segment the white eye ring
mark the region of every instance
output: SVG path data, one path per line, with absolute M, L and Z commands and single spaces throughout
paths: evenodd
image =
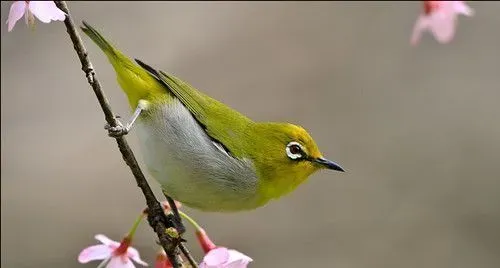
M 303 152 L 304 150 L 301 144 L 293 141 L 293 142 L 288 143 L 286 147 L 286 152 L 288 157 L 293 160 L 299 159 L 303 157 Z M 297 146 L 301 149 L 300 150 L 299 152 L 292 152 L 291 147 L 293 146 Z

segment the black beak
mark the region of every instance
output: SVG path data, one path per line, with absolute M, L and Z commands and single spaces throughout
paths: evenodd
M 342 172 L 345 172 L 345 170 L 338 164 L 334 162 L 324 158 L 317 158 L 313 160 L 315 162 L 326 167 L 326 168 Z

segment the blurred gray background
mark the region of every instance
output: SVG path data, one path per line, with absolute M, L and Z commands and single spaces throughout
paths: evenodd
M 230 2 L 204 3 L 146 2 L 69 2 L 75 21 L 87 20 L 127 54 L 178 76 L 205 92 L 257 120 L 288 121 L 300 124 L 310 131 L 326 156 L 340 163 L 349 171 L 345 174 L 323 171 L 314 175 L 294 193 L 252 212 L 231 214 L 204 213 L 184 208 L 205 227 L 216 243 L 241 250 L 254 259 L 253 267 L 500 267 L 500 34 L 500 2 L 469 2 L 476 12 L 473 18 L 460 17 L 456 38 L 450 45 L 439 45 L 427 33 L 418 47 L 410 47 L 409 39 L 414 22 L 421 9 L 421 2 Z M 3 267 L 96 267 L 97 262 L 84 266 L 75 262 L 80 249 L 95 243 L 94 234 L 103 233 L 117 241 L 126 233 L 145 203 L 113 140 L 105 135 L 103 115 L 85 78 L 62 23 L 45 24 L 38 22 L 36 31 L 30 31 L 21 19 L 10 34 L 5 26 L 10 2 L 1 2 L 1 176 L 1 263 Z M 116 113 L 128 118 L 130 113 L 126 99 L 116 83 L 114 71 L 96 46 L 83 37 L 103 87 Z M 152 266 L 156 251 L 155 237 L 147 224 L 142 224 L 134 244 Z M 201 258 L 201 252 L 191 232 L 186 237 L 194 254 Z M 133 130 L 128 138 L 140 159 L 136 137 Z M 159 185 L 151 181 L 157 193 Z

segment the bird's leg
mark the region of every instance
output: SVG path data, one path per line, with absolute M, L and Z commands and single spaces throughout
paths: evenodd
M 149 103 L 147 101 L 143 100 L 139 100 L 138 104 L 129 122 L 125 126 L 117 119 L 116 118 L 117 126 L 111 127 L 108 122 L 107 124 L 106 122 L 105 129 L 108 130 L 108 135 L 112 137 L 119 137 L 128 134 L 128 133 L 137 119 L 140 115 L 143 110 L 147 109 Z
M 173 219 L 172 219 L 179 234 L 181 235 L 186 231 L 185 227 L 182 222 L 182 220 L 178 211 L 178 209 L 174 201 L 169 195 L 168 196 L 164 190 L 163 193 L 167 200 L 171 209 L 173 217 Z

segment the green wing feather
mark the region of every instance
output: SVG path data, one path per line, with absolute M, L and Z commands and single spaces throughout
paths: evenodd
M 247 135 L 247 128 L 254 122 L 237 111 L 218 101 L 202 93 L 187 83 L 172 75 L 166 73 L 162 71 L 158 71 L 136 58 L 136 62 L 164 85 L 166 89 L 174 95 L 191 113 L 196 120 L 211 138 L 219 143 L 234 156 L 240 157 L 244 156 L 244 141 L 248 139 L 243 136 Z

